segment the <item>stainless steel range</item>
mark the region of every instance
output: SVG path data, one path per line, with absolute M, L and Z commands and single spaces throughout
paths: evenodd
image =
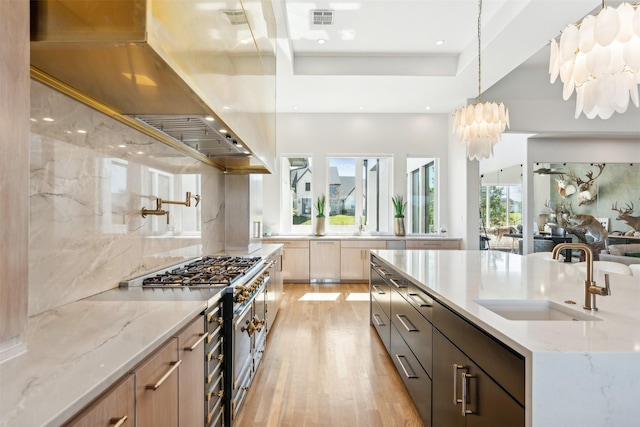
M 264 261 L 261 257 L 226 256 L 208 256 L 182 263 L 168 269 L 121 283 L 123 287 L 140 286 L 147 291 L 165 293 L 180 290 L 180 293 L 191 290 L 201 291 L 212 288 L 222 288 L 222 304 L 205 312 L 206 331 L 205 362 L 205 396 L 206 406 L 205 423 L 206 427 L 231 426 L 241 406 L 261 360 L 266 343 L 267 301 L 266 283 L 269 279 L 269 269 L 273 263 Z

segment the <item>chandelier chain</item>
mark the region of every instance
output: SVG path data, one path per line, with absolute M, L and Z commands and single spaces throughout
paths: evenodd
M 479 0 L 478 5 L 478 21 L 477 26 L 478 48 L 478 103 L 481 103 L 481 22 L 482 4 L 482 0 Z

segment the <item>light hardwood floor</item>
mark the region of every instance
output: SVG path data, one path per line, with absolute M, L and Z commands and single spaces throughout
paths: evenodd
M 361 427 L 424 426 L 390 358 L 369 321 L 368 285 L 362 284 L 285 284 L 283 304 L 269 335 L 265 355 L 234 426 L 333 426 Z

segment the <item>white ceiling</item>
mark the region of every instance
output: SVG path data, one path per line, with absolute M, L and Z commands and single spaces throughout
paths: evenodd
M 478 38 L 478 0 L 385 0 L 337 1 L 273 0 L 278 32 L 277 112 L 398 113 L 450 113 L 478 95 Z M 482 92 L 527 60 L 526 66 L 541 66 L 541 72 L 547 73 L 548 42 L 570 23 L 578 22 L 589 12 L 600 10 L 601 0 L 482 0 Z M 311 25 L 311 10 L 334 10 L 334 25 Z M 316 41 L 321 38 L 327 40 L 323 45 Z M 606 2 L 611 7 L 621 2 Z M 437 40 L 445 40 L 441 46 L 436 45 Z

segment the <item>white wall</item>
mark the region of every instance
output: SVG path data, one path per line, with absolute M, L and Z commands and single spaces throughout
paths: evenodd
M 440 218 L 446 223 L 448 216 L 448 189 L 447 168 L 449 156 L 447 143 L 450 137 L 450 127 L 447 115 L 421 114 L 279 114 L 277 121 L 277 156 L 306 156 L 312 158 L 313 192 L 314 200 L 322 192 L 327 193 L 326 182 L 327 158 L 335 155 L 372 156 L 393 156 L 393 194 L 406 194 L 406 165 L 408 156 L 440 158 L 440 183 L 441 183 Z M 274 234 L 283 232 L 285 228 L 280 222 L 280 188 L 281 177 L 279 172 L 264 178 L 264 193 L 265 201 L 264 218 L 265 224 L 276 224 L 278 228 L 273 230 Z

